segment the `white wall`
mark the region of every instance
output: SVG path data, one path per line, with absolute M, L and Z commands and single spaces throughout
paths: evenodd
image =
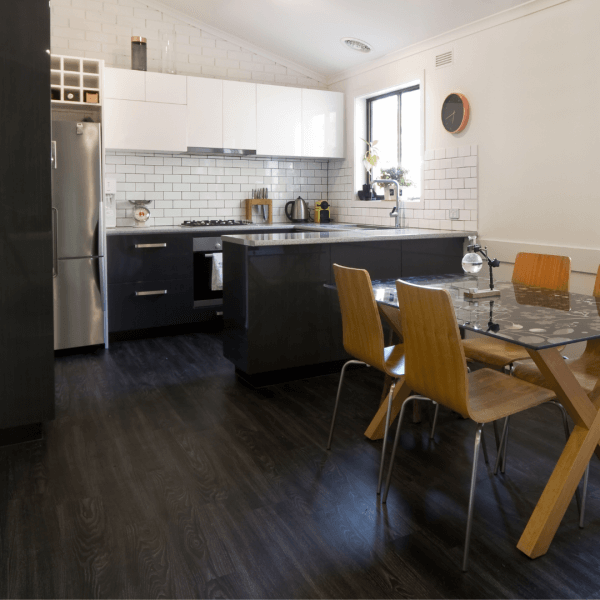
M 147 37 L 148 43 L 148 71 L 161 72 L 162 63 L 159 42 L 159 30 L 173 28 L 177 35 L 177 69 L 180 74 L 246 81 L 252 81 L 291 86 L 325 88 L 321 83 L 269 58 L 222 38 L 217 37 L 190 24 L 149 7 L 142 0 L 51 0 L 51 50 L 53 54 L 103 59 L 109 67 L 131 68 L 131 36 Z
M 600 262 L 600 238 L 597 234 L 600 214 L 600 196 L 598 189 L 600 170 L 600 117 L 598 109 L 600 90 L 600 2 L 596 0 L 538 0 L 504 15 L 502 19 L 493 18 L 440 39 L 438 45 L 359 74 L 352 75 L 331 85 L 330 89 L 346 92 L 348 157 L 354 156 L 354 98 L 421 78 L 425 87 L 425 150 L 477 144 L 479 151 L 479 233 L 502 260 L 511 261 L 518 250 L 549 251 L 572 256 L 574 271 L 595 272 Z M 444 131 L 439 115 L 443 99 L 454 90 L 464 93 L 471 103 L 471 122 L 461 134 L 454 136 Z M 449 48 L 454 48 L 455 65 L 435 70 L 435 56 Z M 351 200 L 347 198 L 331 200 L 337 209 Z M 588 293 L 591 289 L 591 276 L 580 282 Z M 353 171 L 352 160 L 343 165 L 346 176 Z

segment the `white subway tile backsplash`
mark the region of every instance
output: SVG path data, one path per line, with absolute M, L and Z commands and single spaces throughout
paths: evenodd
M 251 197 L 251 190 L 268 186 L 273 201 L 275 222 L 285 222 L 284 207 L 285 203 L 300 194 L 312 205 L 314 201 L 328 199 L 328 161 L 311 162 L 271 161 L 262 159 L 214 158 L 189 157 L 177 155 L 108 152 L 106 158 L 107 167 L 124 171 L 112 176 L 117 178 L 118 226 L 133 226 L 133 208 L 127 200 L 150 200 L 151 217 L 148 224 L 178 224 L 185 219 L 222 218 L 245 219 L 244 199 Z M 311 177 L 296 178 L 303 171 Z M 272 170 L 276 170 L 281 176 L 271 177 Z M 302 183 L 295 184 L 295 179 L 302 179 Z

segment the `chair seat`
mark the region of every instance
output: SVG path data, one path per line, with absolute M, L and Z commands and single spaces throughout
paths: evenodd
M 396 378 L 404 376 L 405 372 L 405 353 L 403 344 L 398 344 L 398 345 L 386 347 L 384 350 L 385 370 L 386 374 Z
M 536 406 L 553 399 L 555 395 L 552 391 L 525 381 L 523 381 L 491 369 L 481 369 L 469 374 L 469 382 L 470 414 L 463 416 L 468 416 L 479 423 L 488 423 Z
M 466 357 L 481 363 L 502 368 L 518 360 L 525 360 L 531 357 L 525 348 L 514 344 L 489 337 L 479 336 L 473 339 L 463 340 L 463 346 Z
M 573 373 L 581 386 L 589 396 L 592 393 L 600 377 L 600 362 L 597 357 L 584 354 L 580 358 L 566 360 L 565 362 Z M 543 387 L 550 389 L 549 385 L 546 381 L 542 374 L 534 363 L 516 363 L 513 375 L 519 379 Z

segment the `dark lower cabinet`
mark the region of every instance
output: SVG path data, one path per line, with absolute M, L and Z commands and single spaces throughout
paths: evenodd
M 213 318 L 222 311 L 222 295 L 220 291 L 213 292 L 209 289 L 212 272 L 212 260 L 203 253 L 194 254 L 194 238 L 219 237 L 222 233 L 207 229 L 200 231 L 183 230 L 173 233 L 111 233 L 107 239 L 108 303 L 109 332 L 113 333 L 198 322 Z M 231 231 L 231 233 L 244 233 L 243 229 Z M 270 233 L 278 232 L 271 229 Z
M 191 279 L 117 284 L 109 284 L 109 330 L 115 332 L 194 322 L 193 299 L 193 291 Z
M 0 226 L 0 444 L 18 440 L 9 429 L 40 430 L 34 425 L 54 418 L 54 371 L 52 269 L 50 148 L 51 136 L 50 91 L 50 11 L 48 0 L 0 1 L 0 186 L 0 205 L 2 209 Z

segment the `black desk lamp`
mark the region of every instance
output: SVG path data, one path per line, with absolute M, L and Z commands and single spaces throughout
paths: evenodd
M 462 264 L 462 268 L 466 274 L 477 274 L 482 268 L 483 262 L 479 254 L 486 258 L 489 267 L 490 279 L 490 285 L 489 289 L 480 290 L 476 288 L 472 288 L 464 293 L 466 297 L 471 299 L 493 297 L 501 295 L 500 290 L 494 290 L 493 273 L 493 268 L 498 267 L 501 263 L 496 259 L 490 259 L 487 251 L 487 247 L 482 248 L 476 241 L 476 236 L 469 236 L 469 244 L 467 247 L 468 253 L 463 257 Z

